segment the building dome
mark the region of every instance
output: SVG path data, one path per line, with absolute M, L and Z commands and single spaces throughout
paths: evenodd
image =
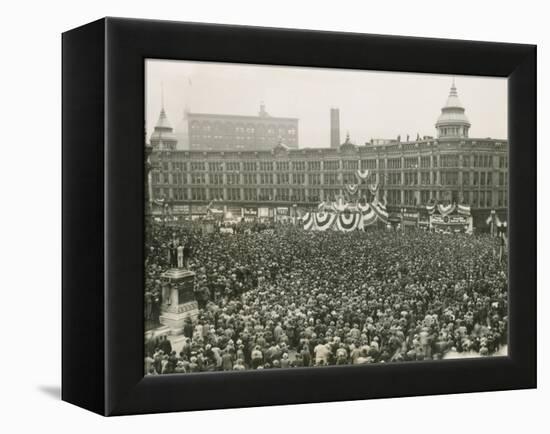
M 174 150 L 176 147 L 177 139 L 169 122 L 163 106 L 160 113 L 159 118 L 152 134 L 150 140 L 151 145 L 155 148 L 162 149 L 170 149 Z
M 436 128 L 438 132 L 438 137 L 442 138 L 455 137 L 468 137 L 468 132 L 471 125 L 467 116 L 466 116 L 464 107 L 458 97 L 457 91 L 453 80 L 450 92 L 445 105 L 441 110 L 441 113 L 436 123 Z

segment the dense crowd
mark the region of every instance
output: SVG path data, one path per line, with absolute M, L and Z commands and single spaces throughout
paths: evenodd
M 159 314 L 162 285 L 160 275 L 169 265 L 168 245 L 175 240 L 191 249 L 189 268 L 196 273 L 195 295 L 200 307 L 198 321 L 185 323 L 183 346 L 175 350 L 168 339 L 155 337 L 146 341 L 145 371 L 148 375 L 226 370 L 262 369 L 443 359 L 450 353 L 474 353 L 483 357 L 497 353 L 507 342 L 507 261 L 498 257 L 499 240 L 486 235 L 442 234 L 420 231 L 405 234 L 383 231 L 341 233 L 336 231 L 307 232 L 293 226 L 282 226 L 269 230 L 251 225 L 240 227 L 235 235 L 217 232 L 205 234 L 199 228 L 171 228 L 158 225 L 151 228 L 146 266 L 146 318 L 153 321 Z

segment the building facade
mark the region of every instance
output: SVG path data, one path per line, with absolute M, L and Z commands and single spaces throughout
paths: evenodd
M 249 116 L 222 114 L 194 113 L 186 111 L 183 120 L 177 127 L 175 133 L 178 139 L 178 150 L 221 151 L 239 150 L 244 151 L 255 150 L 271 150 L 281 139 L 289 148 L 298 148 L 299 143 L 298 136 L 298 119 L 292 118 L 270 116 L 266 110 L 264 104 L 261 104 L 258 116 Z
M 164 200 L 191 213 L 214 199 L 225 206 L 246 209 L 257 207 L 283 208 L 288 207 L 310 208 L 325 200 L 333 200 L 340 195 L 345 195 L 345 184 L 357 183 L 356 170 L 368 170 L 370 174 L 369 183 L 377 183 L 387 200 L 389 208 L 423 208 L 433 200 L 469 204 L 473 214 L 482 219 L 493 209 L 506 214 L 508 195 L 508 145 L 506 140 L 468 138 L 470 124 L 459 101 L 454 85 L 436 125 L 438 138 L 426 137 L 413 140 L 374 140 L 363 145 L 354 145 L 348 137 L 338 148 L 298 148 L 284 145 L 284 139 L 268 149 L 247 150 L 229 149 L 210 151 L 189 150 L 183 151 L 168 149 L 152 151 L 151 159 L 154 168 L 151 175 L 153 198 Z M 369 197 L 369 186 L 364 183 L 359 186 L 361 196 Z

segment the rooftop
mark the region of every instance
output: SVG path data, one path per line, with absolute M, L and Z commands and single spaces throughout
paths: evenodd
M 191 120 L 194 118 L 201 118 L 208 119 L 206 118 L 228 119 L 228 118 L 244 120 L 260 120 L 268 122 L 273 120 L 298 121 L 298 118 L 285 117 L 265 116 L 258 116 L 227 114 L 201 113 L 196 113 L 190 112 L 187 117 Z

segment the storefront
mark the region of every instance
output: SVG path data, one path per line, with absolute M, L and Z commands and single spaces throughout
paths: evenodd
M 177 221 L 181 222 L 189 219 L 190 217 L 190 209 L 189 205 L 174 205 L 172 208 L 172 213 L 174 217 L 176 217 Z
M 402 213 L 402 220 L 403 230 L 406 231 L 411 230 L 415 230 L 418 228 L 419 224 L 419 213 L 417 212 L 412 212 L 406 211 Z
M 291 220 L 289 208 L 287 207 L 279 207 L 275 208 L 275 221 L 278 222 L 285 223 Z
M 472 220 L 471 216 L 458 215 L 458 214 L 451 215 L 447 215 L 443 216 L 438 214 L 434 214 L 430 216 L 430 228 L 437 232 L 446 232 L 455 233 L 459 232 L 462 233 L 469 232 L 471 229 Z
M 242 212 L 242 208 L 238 207 L 225 207 L 224 221 L 229 222 L 240 222 L 243 216 Z
M 244 209 L 243 207 L 243 212 L 244 218 L 246 222 L 253 222 L 257 220 L 258 216 L 258 208 L 252 207 L 245 207 Z
M 398 231 L 401 227 L 402 218 L 400 214 L 401 213 L 392 212 L 389 215 L 388 219 L 388 223 L 390 226 L 391 230 Z

